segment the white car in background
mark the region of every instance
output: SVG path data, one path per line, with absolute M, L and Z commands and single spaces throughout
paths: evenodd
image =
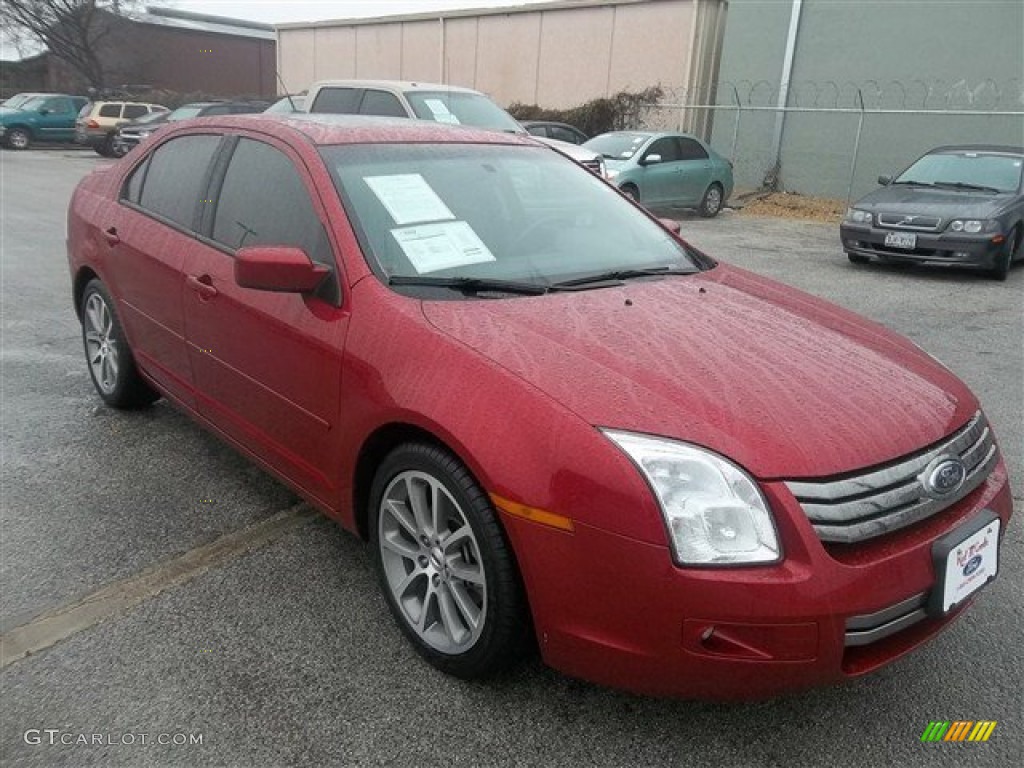
M 403 81 L 377 80 L 327 80 L 313 83 L 300 107 L 303 112 L 327 114 L 353 114 L 371 116 L 400 117 L 432 121 L 452 125 L 463 125 L 492 130 L 525 135 L 526 131 L 511 115 L 482 93 L 471 89 L 448 85 Z M 541 137 L 532 137 L 537 141 L 547 144 L 603 178 L 607 178 L 604 159 L 600 154 L 567 142 Z

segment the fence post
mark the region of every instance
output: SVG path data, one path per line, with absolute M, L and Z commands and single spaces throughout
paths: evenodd
M 858 125 L 855 140 L 850 170 L 847 198 L 848 207 L 852 199 L 852 192 L 859 151 L 861 137 L 865 114 L 865 108 L 861 90 L 859 87 L 857 93 L 860 111 L 858 118 Z
M 740 120 L 742 109 L 737 89 L 734 84 L 732 87 L 737 108 L 733 132 L 730 159 L 734 167 L 736 162 L 736 153 Z

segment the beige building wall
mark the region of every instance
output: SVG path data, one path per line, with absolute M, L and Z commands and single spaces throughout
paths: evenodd
M 471 87 L 484 92 L 504 107 L 516 101 L 552 108 L 570 108 L 593 98 L 660 85 L 669 90 L 693 86 L 692 76 L 712 71 L 694 51 L 704 34 L 715 34 L 714 23 L 725 0 L 571 0 L 505 9 L 453 12 L 364 20 L 347 20 L 278 26 L 278 59 L 282 79 L 290 90 L 302 90 L 316 80 L 349 78 L 406 79 Z M 694 29 L 695 20 L 709 30 Z

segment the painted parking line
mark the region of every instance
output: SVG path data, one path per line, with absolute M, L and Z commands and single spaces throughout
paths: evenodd
M 210 543 L 196 548 L 165 562 L 152 566 L 131 577 L 109 584 L 73 603 L 51 610 L 0 636 L 0 668 L 54 645 L 58 642 L 128 610 L 168 588 L 181 585 L 201 574 L 246 553 L 267 545 L 317 517 L 318 513 L 304 504 L 299 503 L 258 523 L 222 536 Z

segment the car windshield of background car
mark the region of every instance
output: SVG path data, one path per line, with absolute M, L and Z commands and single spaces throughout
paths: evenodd
M 599 136 L 585 142 L 583 146 L 612 160 L 627 160 L 633 157 L 649 139 L 649 136 L 633 134 L 617 133 Z
M 1020 156 L 974 152 L 959 153 L 939 153 L 927 155 L 919 160 L 895 180 L 900 183 L 939 184 L 945 183 L 974 185 L 993 188 L 1002 192 L 1014 192 L 1020 188 L 1024 159 Z
M 542 285 L 618 270 L 655 269 L 698 271 L 697 263 L 681 243 L 601 180 L 555 151 L 539 147 L 475 144 L 369 144 L 325 147 L 321 150 L 366 252 L 376 263 L 378 274 L 385 278 L 427 276 L 514 281 Z
M 435 92 L 414 91 L 404 93 L 418 118 L 448 124 L 470 126 L 512 133 L 524 133 L 524 129 L 507 113 L 487 98 L 476 93 L 450 92 L 441 91 Z

